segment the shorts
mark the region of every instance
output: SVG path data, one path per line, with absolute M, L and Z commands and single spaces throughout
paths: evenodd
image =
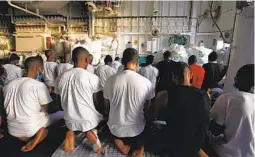
M 141 133 L 141 134 L 134 137 L 117 137 L 113 135 L 115 139 L 117 139 L 122 140 L 125 145 L 129 145 L 131 148 L 132 149 L 136 150 L 142 147 L 143 145 L 144 147 L 145 141 L 144 132 Z

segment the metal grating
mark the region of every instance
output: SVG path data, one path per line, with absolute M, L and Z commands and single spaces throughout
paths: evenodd
M 52 156 L 53 157 L 126 157 L 126 156 L 121 154 L 117 148 L 109 138 L 104 139 L 106 140 L 101 141 L 101 143 L 104 147 L 105 149 L 105 153 L 104 155 L 95 153 L 92 149 L 91 146 L 91 145 L 83 133 L 78 133 L 80 134 L 76 135 L 76 146 L 74 152 L 67 152 L 63 151 L 63 142 L 61 145 L 55 152 Z M 159 155 L 153 154 L 155 153 L 145 152 L 144 156 L 147 157 L 159 157 Z

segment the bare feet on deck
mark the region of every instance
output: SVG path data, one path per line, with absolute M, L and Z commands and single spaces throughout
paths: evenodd
M 133 157 L 143 157 L 144 155 L 144 146 L 141 146 L 141 148 L 134 151 L 134 152 L 132 156 Z
M 75 135 L 74 132 L 69 130 L 66 134 L 66 136 L 64 144 L 64 151 L 69 152 L 75 151 L 74 150 Z
M 94 145 L 95 144 L 97 144 L 98 137 L 96 136 L 98 135 L 94 135 L 96 134 L 92 131 L 88 131 L 87 133 L 87 137 L 90 142 Z M 102 146 L 95 151 L 95 152 L 101 154 L 105 153 L 104 152 L 104 148 Z
M 41 128 L 36 134 L 26 145 L 21 148 L 22 153 L 23 152 L 27 152 L 32 150 L 41 142 L 45 139 L 48 133 L 48 130 L 44 129 L 46 128 Z
M 201 148 L 199 151 L 199 157 L 209 157 Z
M 119 139 L 114 139 L 114 141 L 117 147 L 121 152 L 123 155 L 128 155 L 128 154 L 130 150 L 130 146 L 126 145 L 125 145 L 123 141 Z

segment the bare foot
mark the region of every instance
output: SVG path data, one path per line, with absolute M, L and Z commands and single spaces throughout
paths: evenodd
M 199 157 L 209 157 L 201 148 L 199 151 Z
M 73 131 L 69 130 L 66 134 L 66 136 L 64 144 L 64 151 L 69 152 L 70 152 L 74 151 L 74 147 L 75 135 Z
M 4 136 L 1 132 L 0 134 L 0 138 L 1 140 Z
M 141 146 L 141 148 L 134 151 L 134 152 L 132 156 L 133 157 L 143 157 L 144 155 L 144 146 Z
M 41 128 L 36 134 L 34 138 L 27 143 L 26 145 L 21 148 L 22 153 L 23 152 L 27 152 L 33 150 L 35 147 L 36 146 L 42 141 L 45 139 L 48 133 L 48 130 L 44 129 L 46 128 Z
M 121 152 L 123 155 L 128 155 L 128 154 L 130 150 L 130 146 L 124 144 L 122 140 L 118 139 L 114 139 L 114 141 L 117 147 Z
M 87 133 L 87 137 L 88 139 L 92 144 L 92 145 L 96 144 L 98 139 L 97 135 L 94 135 L 96 134 L 92 131 L 88 131 Z M 104 152 L 104 148 L 102 146 L 95 151 L 95 152 L 101 154 L 105 153 Z

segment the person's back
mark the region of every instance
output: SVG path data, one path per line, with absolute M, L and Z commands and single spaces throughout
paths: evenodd
M 96 111 L 93 100 L 93 93 L 99 92 L 101 89 L 98 84 L 95 84 L 100 81 L 97 76 L 88 72 L 84 69 L 80 68 L 75 68 L 68 71 L 61 76 L 57 84 L 57 92 L 61 97 L 61 103 L 62 107 L 65 112 L 65 116 L 64 117 L 68 128 L 75 128 L 79 125 L 81 126 L 80 131 L 86 131 L 92 129 L 98 125 L 102 118 L 101 114 Z
M 113 61 L 113 62 L 111 66 L 112 67 L 117 71 L 118 69 L 121 65 L 121 63 L 117 60 Z
M 174 70 L 175 64 L 176 62 L 172 60 L 168 59 L 173 56 L 171 56 L 171 52 L 167 51 L 164 54 L 164 56 L 165 60 L 158 63 L 156 67 L 157 68 L 159 72 L 157 80 L 157 92 L 164 90 L 165 90 L 169 89 L 172 85 L 172 74 Z
M 175 80 L 174 78 L 175 85 L 168 90 L 168 103 L 165 110 L 163 114 L 167 124 L 165 128 L 161 134 L 160 134 L 163 145 L 162 147 L 166 152 L 169 156 L 176 157 L 193 157 L 197 156 L 200 150 L 203 146 L 209 124 L 209 113 L 210 101 L 208 96 L 206 92 L 202 90 L 196 88 L 191 86 L 190 80 L 192 77 L 189 67 L 186 63 L 178 62 L 176 64 L 176 68 L 174 72 Z
M 127 155 L 131 149 L 134 151 L 132 156 L 143 156 L 144 152 L 144 139 L 145 119 L 144 115 L 148 108 L 150 104 L 151 99 L 155 96 L 154 87 L 150 81 L 136 72 L 138 64 L 139 55 L 137 50 L 132 48 L 127 48 L 123 53 L 122 63 L 124 67 L 124 71 L 119 72 L 108 79 L 104 87 L 103 94 L 105 100 L 105 104 L 106 108 L 109 112 L 108 126 L 110 131 L 113 136 L 115 144 L 121 152 L 122 154 Z
M 74 151 L 75 147 L 75 131 L 78 131 L 86 133 L 88 141 L 92 144 L 92 148 L 95 152 L 103 154 L 104 150 L 100 143 L 99 139 L 97 135 L 97 127 L 102 119 L 104 117 L 96 110 L 95 105 L 98 105 L 97 100 L 98 94 L 102 89 L 100 85 L 99 79 L 96 75 L 89 72 L 85 70 L 88 65 L 89 61 L 89 52 L 85 49 L 81 47 L 76 47 L 72 52 L 72 60 L 74 64 L 74 68 L 62 74 L 56 81 L 56 93 L 60 96 L 61 102 L 62 107 L 64 111 L 64 117 L 66 125 L 68 129 L 65 140 L 64 145 L 64 150 L 68 152 Z
M 236 75 L 234 79 L 234 86 L 238 91 L 227 93 L 222 95 L 217 99 L 210 112 L 211 119 L 210 126 L 210 130 L 213 135 L 217 137 L 217 143 L 212 143 L 215 150 L 218 155 L 226 157 L 248 157 L 255 156 L 255 123 L 254 119 L 255 115 L 254 98 L 254 64 L 247 64 L 242 67 L 238 70 Z M 219 138 L 219 135 L 223 135 L 223 138 Z
M 108 124 L 112 133 L 116 136 L 127 137 L 131 136 L 135 136 L 139 134 L 143 131 L 145 125 L 145 121 L 143 111 L 144 104 L 146 100 L 150 100 L 151 95 L 146 95 L 147 91 L 151 91 L 152 85 L 149 80 L 141 76 L 135 72 L 130 70 L 124 70 L 124 71 L 114 75 L 106 82 L 104 89 L 104 97 L 109 99 L 111 105 L 111 109 L 109 115 L 109 119 Z
M 154 56 L 152 55 L 148 55 L 146 58 L 146 66 L 141 67 L 138 71 L 138 73 L 150 80 L 153 85 L 156 86 L 156 81 L 158 74 L 158 69 L 152 66 L 153 60 L 154 60 Z
M 95 74 L 99 77 L 101 86 L 104 87 L 105 83 L 109 77 L 115 74 L 116 72 L 116 71 L 112 66 L 111 68 L 112 61 L 112 57 L 109 55 L 107 55 L 104 60 L 105 65 L 101 65 L 95 70 Z
M 196 64 L 192 64 L 191 66 L 190 64 L 190 69 L 193 75 L 192 84 L 193 86 L 199 89 L 200 89 L 203 83 L 205 71 L 204 68 Z
M 69 53 L 65 53 L 63 59 L 64 57 L 64 62 L 59 64 L 58 65 L 56 68 L 56 73 L 57 77 L 64 73 L 65 72 L 73 68 L 73 66 L 74 65 L 70 64 L 71 60 L 71 54 Z
M 157 69 L 151 65 L 147 65 L 149 66 L 141 67 L 139 70 L 139 74 L 140 74 L 150 80 L 151 82 L 154 86 L 156 85 L 156 81 L 158 74 L 158 69 Z
M 41 110 L 41 105 L 49 103 L 49 99 L 51 102 L 51 98 L 43 92 L 41 94 L 40 91 L 47 91 L 47 87 L 42 83 L 34 79 L 26 77 L 22 77 L 14 80 L 8 83 L 4 88 L 4 98 L 5 96 L 4 106 L 6 110 L 7 115 L 8 129 L 10 134 L 16 137 L 30 137 L 36 133 L 42 126 L 45 126 L 48 121 L 47 114 Z M 39 99 L 44 98 L 46 99 Z
M 204 80 L 202 85 L 202 89 L 207 90 L 209 88 L 213 88 L 218 87 L 218 82 L 222 80 L 221 79 L 225 76 L 226 72 L 226 70 L 224 66 L 220 64 L 216 63 L 206 63 L 208 64 L 204 64 L 203 67 L 205 71 L 205 73 Z
M 44 80 L 46 84 L 50 87 L 54 87 L 55 85 L 55 78 L 56 80 L 55 72 L 56 68 L 58 65 L 58 64 L 54 62 L 50 62 L 46 61 L 44 64 Z
M 14 79 L 22 77 L 22 75 L 23 73 L 21 68 L 15 65 L 11 64 L 6 64 L 2 66 L 6 69 L 7 74 L 7 78 L 8 82 L 14 80 Z
M 179 157 L 185 156 L 186 157 L 192 157 L 196 156 L 198 152 L 203 145 L 204 140 L 206 136 L 207 130 L 209 123 L 209 106 L 210 102 L 206 92 L 200 90 L 196 88 L 188 86 L 178 86 L 173 89 L 169 91 L 168 105 L 166 111 L 166 117 L 167 127 L 164 135 L 167 141 L 167 146 L 168 152 L 170 156 Z M 175 150 L 182 150 L 181 152 Z
M 193 87 L 195 87 L 199 89 L 200 89 L 203 83 L 205 71 L 204 68 L 198 65 L 197 64 L 197 57 L 195 55 L 191 55 L 188 60 L 189 67 L 192 74 L 192 83 Z
M 226 157 L 232 157 L 236 156 L 241 157 L 248 157 L 255 156 L 255 123 L 254 119 L 255 115 L 254 98 L 254 94 L 245 92 L 236 92 L 224 94 L 219 97 L 214 105 L 211 110 L 211 117 L 219 124 L 225 126 L 224 133 L 224 138 L 221 144 L 215 145 L 214 149 L 215 149 L 218 155 Z
M 66 72 L 74 67 L 73 66 L 73 65 L 69 63 L 60 63 L 56 68 L 57 72 L 57 76 L 59 76 L 65 72 Z
M 115 74 L 116 72 L 116 70 L 108 65 L 103 65 L 99 66 L 96 70 L 95 73 L 100 79 L 101 86 L 104 87 L 105 83 L 109 77 Z
M 9 64 L 6 64 L 2 66 L 5 68 L 5 69 L 7 73 L 7 82 L 14 80 L 14 79 L 22 77 L 23 73 L 22 69 L 21 68 L 17 66 L 19 62 L 20 58 L 17 54 L 11 54 L 9 58 Z
M 223 65 L 216 62 L 217 58 L 218 57 L 216 52 L 212 52 L 208 57 L 209 63 L 203 65 L 205 72 L 204 80 L 202 85 L 202 89 L 207 90 L 209 88 L 215 88 L 219 86 L 218 84 L 219 80 L 220 82 L 224 76 L 225 76 L 227 68 Z

